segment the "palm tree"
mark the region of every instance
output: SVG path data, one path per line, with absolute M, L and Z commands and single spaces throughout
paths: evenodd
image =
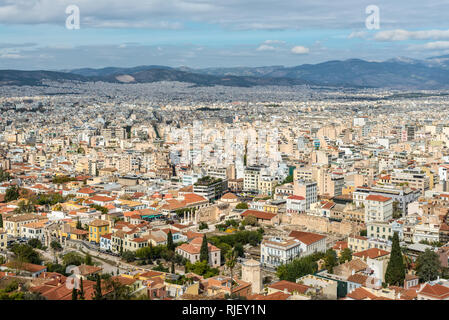
M 231 275 L 231 289 L 230 293 L 232 296 L 233 277 L 233 270 L 237 262 L 237 253 L 233 247 L 232 249 L 227 252 L 225 257 L 226 261 L 226 266 L 230 269 Z

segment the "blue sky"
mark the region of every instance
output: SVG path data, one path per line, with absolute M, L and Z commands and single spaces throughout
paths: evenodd
M 400 57 L 421 58 L 449 54 L 449 22 L 448 15 L 449 1 L 395 0 L 342 0 L 338 1 L 306 0 L 137 0 L 0 0 L 0 69 L 66 69 L 84 67 L 155 65 L 202 67 L 217 67 L 283 65 L 288 66 L 323 62 L 328 60 L 358 58 L 377 61 Z M 65 11 L 68 5 L 76 5 L 80 11 L 80 30 L 69 30 L 64 26 L 68 15 Z M 369 15 L 364 11 L 369 4 L 379 7 L 380 29 L 368 30 L 364 22 Z

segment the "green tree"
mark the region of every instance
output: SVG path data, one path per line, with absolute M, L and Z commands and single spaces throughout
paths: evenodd
M 236 209 L 241 209 L 239 210 L 243 209 L 247 209 L 249 208 L 247 203 L 243 202 L 241 202 L 236 205 Z
M 78 294 L 79 292 L 79 300 L 85 300 L 84 291 L 83 283 L 83 279 L 81 276 L 80 283 L 80 288 Z
M 324 257 L 324 255 L 322 252 L 318 252 L 301 258 L 297 258 L 286 264 L 279 266 L 276 271 L 276 274 L 280 280 L 285 280 L 293 282 L 296 282 L 296 279 L 302 276 L 309 274 L 314 274 L 318 269 L 317 261 Z
M 4 170 L 2 169 L 0 169 L 0 182 L 9 181 L 11 178 L 10 174 Z
M 288 175 L 290 176 L 287 176 L 281 184 L 292 183 L 293 181 L 293 175 Z
M 167 236 L 167 246 L 168 250 L 173 251 L 174 251 L 175 247 L 174 243 L 173 242 L 173 237 L 170 229 Z
M 41 249 L 42 249 L 43 246 L 40 240 L 36 238 L 35 238 L 28 240 L 28 245 L 29 245 L 34 248 Z
M 352 260 L 352 253 L 351 249 L 347 248 L 346 248 L 344 249 L 343 249 L 340 255 L 340 257 L 339 259 L 340 263 L 344 263 Z
M 28 200 L 26 201 L 20 201 L 18 204 L 17 208 L 14 209 L 14 213 L 31 213 L 35 211 L 35 206 L 32 201 Z
M 226 266 L 230 269 L 231 277 L 231 288 L 230 292 L 232 295 L 232 286 L 234 281 L 233 278 L 233 270 L 236 265 L 237 261 L 237 252 L 236 252 L 233 247 L 226 255 L 226 263 L 225 261 Z
M 360 236 L 364 236 L 365 238 L 367 235 L 367 230 L 365 229 L 360 231 Z
M 4 200 L 6 202 L 17 200 L 20 196 L 20 190 L 18 186 L 14 185 L 6 189 Z
M 0 228 L 3 228 L 3 218 L 1 213 L 0 216 Z
M 91 255 L 88 253 L 86 253 L 84 263 L 87 265 L 91 265 L 89 266 L 93 265 L 93 261 Z
M 82 225 L 80 219 L 78 218 L 77 220 L 76 229 L 82 230 Z
M 338 264 L 337 253 L 332 249 L 328 249 L 325 254 L 324 259 L 324 265 L 330 274 L 331 273 L 333 272 L 333 268 Z
M 30 245 L 26 244 L 14 244 L 11 249 L 11 250 L 16 256 L 17 260 L 21 262 L 21 263 L 25 262 L 35 264 L 41 264 L 41 259 L 39 253 L 34 250 Z
M 63 261 L 64 265 L 68 266 L 69 265 L 73 265 L 77 266 L 81 265 L 84 261 L 84 260 L 83 256 L 78 253 L 74 251 L 68 253 L 63 256 Z
M 62 246 L 61 245 L 58 241 L 54 240 L 50 243 L 50 247 L 55 251 L 58 251 L 62 250 Z
M 422 282 L 425 282 L 435 280 L 440 274 L 441 269 L 441 265 L 438 254 L 428 248 L 424 253 L 421 253 L 418 257 L 416 261 L 416 273 Z
M 126 262 L 133 262 L 135 260 L 136 254 L 134 252 L 126 250 L 126 251 L 123 252 L 121 256 Z
M 78 296 L 78 293 L 76 288 L 73 288 L 72 291 L 72 300 L 77 300 Z
M 96 278 L 96 283 L 94 286 L 93 300 L 102 300 L 103 298 L 102 290 L 101 285 L 101 280 L 99 275 L 97 273 Z
M 406 272 L 402 254 L 401 249 L 399 243 L 399 237 L 397 232 L 394 232 L 392 243 L 392 249 L 390 255 L 390 260 L 389 260 L 385 275 L 385 281 L 390 285 L 397 285 L 402 286 L 404 282 Z
M 208 244 L 206 236 L 206 234 L 204 234 L 202 244 L 200 250 L 200 261 L 204 261 L 208 262 L 209 260 Z

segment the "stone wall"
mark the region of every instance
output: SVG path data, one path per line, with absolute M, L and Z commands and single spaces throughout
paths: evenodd
M 304 214 L 299 214 L 290 216 L 284 215 L 281 216 L 281 220 L 283 224 L 296 225 L 307 228 L 310 232 L 329 233 L 341 235 L 348 235 L 352 233 L 360 231 L 363 228 L 355 223 L 347 221 L 337 222 L 339 221 L 329 221 L 329 219 L 324 217 L 315 216 Z

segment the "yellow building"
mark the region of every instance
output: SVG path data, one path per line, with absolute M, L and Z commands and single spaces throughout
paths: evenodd
M 343 187 L 342 191 L 342 195 L 351 195 L 355 190 L 355 186 L 346 186 L 344 187 Z
M 89 232 L 88 239 L 91 243 L 92 242 L 100 243 L 100 240 L 101 236 L 110 233 L 110 224 L 108 221 L 102 220 L 96 219 L 98 220 L 93 220 L 89 225 Z
M 350 251 L 357 252 L 364 251 L 368 249 L 369 247 L 368 238 L 363 236 L 349 236 L 348 239 L 348 248 L 352 250 Z
M 1 227 L 0 232 L 0 251 L 6 251 L 7 249 L 7 234 Z

